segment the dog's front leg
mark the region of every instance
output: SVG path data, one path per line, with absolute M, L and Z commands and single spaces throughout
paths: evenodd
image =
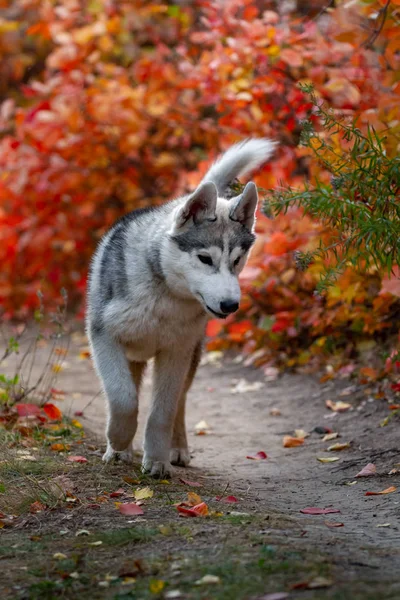
M 176 349 L 164 350 L 156 355 L 154 369 L 154 383 L 153 398 L 149 416 L 146 426 L 144 441 L 143 470 L 152 476 L 161 478 L 171 474 L 170 453 L 173 429 L 179 398 L 183 391 L 189 368 L 192 354 L 191 348 L 182 348 Z

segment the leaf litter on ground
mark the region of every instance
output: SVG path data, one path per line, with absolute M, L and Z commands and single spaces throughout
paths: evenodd
M 331 507 L 322 508 L 316 507 L 307 507 L 303 509 L 300 509 L 300 512 L 304 514 L 315 515 L 331 514 L 336 513 L 341 513 L 340 509 L 336 509 Z
M 294 437 L 287 435 L 283 437 L 283 447 L 286 448 L 298 447 L 304 444 L 304 438 Z
M 117 507 L 120 513 L 126 516 L 143 515 L 144 513 L 142 508 L 135 503 L 118 503 Z
M 376 492 L 372 491 L 373 492 L 367 492 L 366 491 L 365 496 L 369 496 L 384 495 L 395 492 L 398 489 L 394 486 L 389 486 L 391 487 L 387 488 L 384 490 Z
M 330 409 L 335 412 L 344 412 L 352 408 L 352 405 L 348 403 L 341 401 L 334 402 L 331 400 L 327 400 L 326 403 L 326 407 Z

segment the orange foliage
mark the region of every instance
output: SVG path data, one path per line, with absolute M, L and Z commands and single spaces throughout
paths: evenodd
M 281 141 L 276 159 L 256 177 L 263 188 L 302 184 L 304 177 L 327 180 L 328 176 L 298 143 L 302 119 L 312 117 L 310 103 L 298 87 L 298 82 L 313 82 L 317 94 L 334 107 L 359 117 L 360 128 L 370 123 L 379 131 L 392 130 L 386 141 L 388 152 L 396 152 L 400 130 L 398 73 L 400 29 L 393 17 L 393 6 L 377 0 L 367 3 L 344 3 L 324 14 L 316 2 L 312 18 L 277 10 L 271 2 L 264 11 L 256 0 L 235 0 L 225 3 L 209 0 L 200 0 L 180 6 L 147 0 L 95 2 L 64 1 L 61 6 L 32 0 L 20 0 L 20 17 L 0 22 L 2 68 L 16 74 L 12 83 L 8 76 L 9 97 L 0 106 L 0 165 L 2 173 L 0 181 L 0 300 L 5 317 L 26 316 L 35 307 L 38 288 L 53 299 L 64 286 L 75 309 L 81 308 L 90 257 L 101 235 L 118 216 L 131 209 L 162 202 L 195 186 L 208 164 L 221 149 L 246 136 L 270 136 Z M 381 277 L 376 273 L 361 275 L 349 269 L 323 300 L 312 295 L 322 267 L 316 263 L 307 273 L 297 270 L 292 251 L 315 248 L 320 236 L 328 235 L 318 225 L 294 210 L 272 222 L 261 216 L 258 222 L 259 238 L 250 261 L 242 275 L 245 294 L 238 323 L 226 322 L 226 336 L 213 342 L 214 349 L 245 340 L 247 353 L 258 349 L 258 361 L 269 362 L 269 352 L 280 352 L 283 363 L 302 363 L 342 343 L 343 332 L 351 330 L 356 340 L 388 330 L 395 297 L 392 293 L 379 295 Z M 24 70 L 26 48 L 34 49 L 33 77 Z M 216 334 L 221 327 L 211 324 L 207 332 Z

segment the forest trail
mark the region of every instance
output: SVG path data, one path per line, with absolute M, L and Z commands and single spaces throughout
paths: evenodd
M 400 473 L 388 474 L 400 461 L 398 442 L 398 425 L 394 419 L 385 427 L 378 426 L 387 413 L 387 406 L 366 393 L 365 387 L 355 385 L 349 379 L 329 380 L 322 384 L 316 376 L 286 374 L 268 383 L 260 370 L 244 367 L 236 357 L 212 360 L 208 354 L 199 369 L 190 393 L 187 410 L 187 424 L 192 461 L 188 469 L 176 469 L 177 476 L 194 482 L 203 476 L 210 481 L 215 480 L 227 491 L 246 500 L 246 511 L 276 515 L 281 519 L 280 537 L 296 551 L 317 549 L 334 565 L 345 589 L 348 582 L 363 581 L 368 585 L 383 584 L 389 595 L 372 595 L 371 598 L 400 598 L 400 490 L 383 495 L 365 496 L 366 491 L 381 491 L 398 484 Z M 99 454 L 104 448 L 105 408 L 98 381 L 87 353 L 87 342 L 81 333 L 72 334 L 71 346 L 55 385 L 65 393 L 64 400 L 58 403 L 65 416 L 83 412 L 78 418 L 98 442 Z M 140 427 L 134 443 L 135 450 L 140 451 L 144 420 L 150 397 L 151 371 L 145 377 L 140 402 Z M 297 428 L 311 433 L 300 447 L 283 448 L 283 437 L 294 433 Z M 342 413 L 331 412 L 326 406 L 326 400 L 349 402 L 352 409 Z M 301 514 L 305 507 L 334 508 L 341 512 L 324 515 Z M 368 463 L 376 464 L 377 476 L 358 479 L 354 477 Z M 316 427 L 327 427 L 339 434 L 340 438 L 323 442 L 323 435 L 314 431 Z M 209 429 L 206 435 L 195 435 L 196 424 L 203 420 L 207 422 Z M 39 349 L 35 367 L 38 373 L 45 360 L 45 349 Z M 332 444 L 350 442 L 350 447 L 341 451 L 326 451 Z M 267 452 L 267 460 L 246 459 L 260 451 Z M 323 463 L 316 459 L 338 457 L 337 462 Z M 326 521 L 344 525 L 333 527 L 325 525 Z M 318 594 L 303 597 L 321 598 Z M 270 534 L 266 524 L 266 540 Z

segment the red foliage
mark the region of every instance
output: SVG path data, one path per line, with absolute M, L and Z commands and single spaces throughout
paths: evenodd
M 276 160 L 259 174 L 257 182 L 265 188 L 302 183 L 304 176 L 326 180 L 328 175 L 311 160 L 307 150 L 298 147 L 302 119 L 312 116 L 310 103 L 298 87 L 298 81 L 312 81 L 318 94 L 334 107 L 359 117 L 360 128 L 372 123 L 376 129 L 398 131 L 400 87 L 395 75 L 399 65 L 398 42 L 400 35 L 391 8 L 383 15 L 382 2 L 357 3 L 320 15 L 317 7 L 311 18 L 284 11 L 262 10 L 256 0 L 236 0 L 226 3 L 206 0 L 180 5 L 155 4 L 149 0 L 90 3 L 79 9 L 73 0 L 66 1 L 60 11 L 55 4 L 23 0 L 20 19 L 3 23 L 2 69 L 15 70 L 15 93 L 0 106 L 0 166 L 3 174 L 0 180 L 0 300 L 5 317 L 26 316 L 36 305 L 36 293 L 40 287 L 47 297 L 56 298 L 61 287 L 67 288 L 72 307 L 81 307 L 90 257 L 101 235 L 116 218 L 128 210 L 163 201 L 194 186 L 218 151 L 247 136 L 271 136 L 281 141 Z M 228 321 L 213 348 L 244 341 L 246 353 L 258 351 L 257 360 L 267 364 L 273 351 L 284 364 L 304 364 L 311 358 L 344 344 L 344 332 L 352 331 L 356 341 L 386 331 L 398 288 L 385 283 L 385 294 L 379 295 L 381 279 L 377 272 L 362 276 L 349 269 L 324 300 L 312 295 L 322 267 L 317 264 L 304 273 L 297 270 L 293 257 L 293 250 L 314 248 L 326 232 L 294 210 L 271 223 L 261 216 L 258 222 L 259 237 L 250 262 L 241 276 L 245 293 L 238 322 Z M 28 78 L 22 67 L 18 69 L 28 41 L 35 49 L 34 77 Z M 370 25 L 373 12 L 382 26 L 378 38 Z M 397 139 L 395 135 L 387 137 L 387 152 L 395 152 Z M 221 333 L 221 324 L 209 323 L 208 335 Z

